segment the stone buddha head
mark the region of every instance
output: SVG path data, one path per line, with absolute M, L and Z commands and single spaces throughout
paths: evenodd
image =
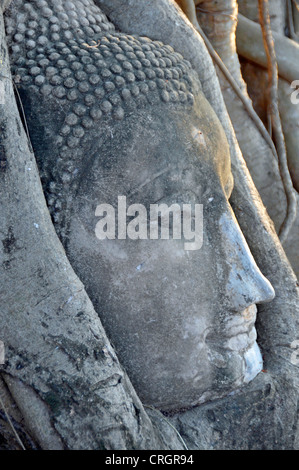
M 189 64 L 170 47 L 155 41 L 114 32 L 112 25 L 103 29 L 103 16 L 97 16 L 92 1 L 56 2 L 61 7 L 70 3 L 75 13 L 83 4 L 91 25 L 80 24 L 79 13 L 76 18 L 80 31 L 72 23 L 72 18 L 60 17 L 51 3 L 52 15 L 34 20 L 43 24 L 44 37 L 36 54 L 32 53 L 32 38 L 20 46 L 11 39 L 13 70 L 19 77 L 33 143 L 43 178 L 49 206 L 72 265 L 83 282 L 124 367 L 143 402 L 164 410 L 182 409 L 224 396 L 253 379 L 262 368 L 262 358 L 255 339 L 256 304 L 269 301 L 274 297 L 273 288 L 257 267 L 229 203 L 233 185 L 228 144 L 220 122 L 202 93 L 199 80 Z M 182 230 L 174 232 L 175 212 L 151 219 L 151 208 L 177 208 L 176 216 Z M 66 24 L 58 43 L 51 39 L 51 25 Z M 183 224 L 185 216 L 196 245 L 191 245 Z M 161 234 L 166 221 L 169 226 L 168 238 Z M 100 30 L 92 35 L 87 32 L 95 23 Z M 30 10 L 38 0 L 20 8 Z M 9 28 L 16 27 L 11 13 Z M 141 214 L 146 221 L 141 230 Z

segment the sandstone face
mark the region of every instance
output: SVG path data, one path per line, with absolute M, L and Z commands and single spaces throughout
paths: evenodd
M 270 301 L 274 295 L 273 288 L 257 267 L 229 204 L 229 198 L 233 187 L 228 144 L 219 120 L 201 92 L 201 85 L 189 62 L 169 46 L 157 41 L 118 32 L 91 0 L 65 1 L 36 0 L 29 2 L 15 0 L 6 15 L 6 26 L 14 79 L 18 85 L 47 201 L 55 226 L 74 269 L 83 282 L 124 367 L 143 402 L 172 413 L 180 411 L 172 420 L 188 437 L 193 448 L 225 446 L 224 439 L 214 436 L 214 417 L 227 410 L 234 420 L 234 398 L 236 392 L 239 407 L 248 412 L 250 396 L 254 396 L 257 413 L 266 396 L 269 406 L 277 407 L 276 394 L 272 402 L 273 384 L 260 378 L 248 385 L 262 369 L 262 359 L 256 340 L 256 304 Z M 119 196 L 126 197 L 128 205 L 142 204 L 149 214 L 152 203 L 203 205 L 203 247 L 193 252 L 184 249 L 183 239 L 98 239 L 95 232 L 98 221 L 96 211 L 99 204 L 109 204 L 116 209 Z M 192 428 L 198 418 L 201 422 L 195 437 Z M 224 417 L 219 424 L 221 433 L 227 424 Z M 200 436 L 208 430 L 207 442 Z M 204 403 L 192 411 L 181 411 Z M 245 423 L 240 419 L 240 427 L 246 431 Z M 259 427 L 264 418 L 261 412 Z

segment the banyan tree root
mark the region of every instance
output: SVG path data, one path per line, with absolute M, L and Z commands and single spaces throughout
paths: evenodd
M 299 37 L 296 33 L 294 23 L 293 4 L 292 0 L 288 0 L 286 1 L 287 13 L 287 22 L 289 33 L 289 37 L 293 40 L 297 42 L 299 42 Z
M 195 20 L 190 16 L 190 20 L 195 28 L 204 39 L 207 48 L 214 62 L 220 71 L 218 75 L 226 104 L 238 141 L 247 164 L 260 191 L 264 202 L 275 225 L 278 229 L 284 218 L 284 195 L 277 164 L 278 159 L 275 146 L 268 132 L 253 108 L 250 100 L 247 94 L 245 84 L 241 76 L 239 63 L 235 48 L 235 42 L 231 40 L 235 33 L 236 9 L 235 2 L 228 1 L 221 5 L 213 1 L 195 2 L 201 5 L 197 8 L 198 14 Z M 193 0 L 186 0 L 180 3 L 186 13 L 194 6 Z M 209 40 L 199 24 L 203 12 L 204 25 L 210 32 Z M 275 207 L 271 207 L 272 199 L 278 199 L 282 202 Z M 247 132 L 252 133 L 251 144 L 248 147 Z M 241 103 L 235 101 L 235 93 L 239 99 Z M 246 126 L 246 138 L 243 130 Z
M 288 165 L 294 188 L 295 188 L 299 194 L 299 130 L 298 126 L 299 120 L 299 98 L 294 95 L 294 88 L 291 88 L 289 83 L 280 78 L 278 86 L 279 109 L 286 146 L 287 152 Z
M 299 192 L 299 134 L 298 130 L 299 116 L 299 106 L 298 91 L 295 90 L 296 82 L 292 85 L 284 79 L 279 76 L 278 87 L 279 109 L 286 146 L 287 152 L 288 165 L 294 188 Z M 266 125 L 270 115 L 267 111 L 267 91 L 268 81 L 267 70 L 263 67 L 259 65 L 240 57 L 242 69 L 242 75 L 246 82 L 249 95 L 253 101 L 253 105 L 258 114 Z M 292 264 L 294 271 L 299 279 L 299 255 L 298 251 L 299 235 L 299 224 L 298 207 L 299 195 L 297 195 L 297 218 L 284 244 L 284 248 Z M 272 31 L 282 36 L 285 36 L 286 14 L 284 8 L 284 4 L 279 0 L 271 0 L 269 7 Z M 244 16 L 253 22 L 258 23 L 258 1 L 255 0 L 249 3 L 247 0 L 238 0 L 239 11 Z M 273 199 L 272 204 L 277 206 L 277 200 Z
M 299 4 L 298 0 L 292 0 L 292 9 L 294 25 L 294 30 L 295 34 L 299 36 Z
M 248 114 L 255 124 L 257 128 L 271 149 L 274 157 L 277 158 L 276 150 L 272 140 L 269 135 L 264 125 L 255 111 L 249 98 L 244 93 L 237 82 L 216 51 L 198 23 L 195 12 L 193 0 L 181 0 L 177 2 L 182 8 L 187 17 L 202 37 L 209 52 L 212 58 L 221 71 L 244 106 Z
M 269 109 L 277 151 L 280 171 L 287 199 L 287 214 L 279 231 L 279 235 L 282 242 L 286 240 L 288 233 L 294 222 L 296 217 L 296 210 L 297 202 L 288 167 L 285 142 L 278 107 L 278 70 L 276 57 L 270 22 L 270 18 L 267 0 L 259 0 L 259 15 L 263 36 L 264 45 L 267 57 L 269 80 Z
M 283 156 L 278 156 L 272 140 L 260 119 L 254 110 L 250 101 L 247 96 L 240 87 L 219 56 L 199 25 L 197 19 L 192 12 L 192 5 L 195 12 L 195 6 L 193 0 L 181 0 L 179 2 L 185 13 L 190 15 L 190 20 L 194 26 L 203 38 L 210 54 L 213 59 L 234 91 L 242 102 L 247 112 L 266 141 L 269 145 L 275 158 L 277 158 L 279 162 L 279 167 L 282 180 L 287 200 L 287 210 L 286 215 L 279 230 L 282 243 L 286 240 L 289 231 L 296 217 L 296 200 L 294 192 L 293 194 L 292 182 L 290 178 L 287 161 L 285 156 L 285 165 Z M 222 12 L 212 10 L 211 14 L 222 14 Z M 282 155 L 281 146 L 280 144 L 279 150 Z M 283 139 L 283 134 L 281 129 L 281 134 Z M 274 128 L 277 129 L 277 124 Z
M 263 39 L 261 29 L 259 25 L 240 14 L 238 14 L 238 21 L 236 33 L 236 41 L 238 54 L 243 57 L 267 69 L 267 57 L 263 45 Z M 285 37 L 280 34 L 273 32 L 272 34 L 274 39 L 276 56 L 278 67 L 278 72 L 279 76 L 290 82 L 291 82 L 299 78 L 299 45 L 290 39 Z

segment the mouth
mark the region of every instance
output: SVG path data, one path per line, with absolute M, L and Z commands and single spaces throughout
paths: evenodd
M 252 327 L 251 329 L 245 332 L 241 333 L 238 334 L 227 339 L 228 340 L 224 342 L 223 348 L 227 350 L 240 352 L 244 352 L 253 346 L 256 341 L 257 337 L 257 335 L 255 327 Z
M 219 349 L 242 353 L 251 348 L 257 340 L 257 333 L 255 327 L 256 316 L 257 310 L 256 305 L 251 305 L 242 312 L 241 314 L 232 316 L 225 321 L 217 332 L 209 332 L 206 337 L 206 342 L 208 346 L 214 349 Z

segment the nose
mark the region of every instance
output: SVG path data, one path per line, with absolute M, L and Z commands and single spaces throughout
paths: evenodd
M 275 296 L 275 291 L 270 283 L 261 272 L 256 263 L 251 253 L 244 236 L 240 229 L 234 214 L 230 208 L 229 213 L 224 213 L 221 217 L 219 221 L 221 233 L 225 244 L 225 248 L 227 255 L 227 262 L 230 266 L 230 271 L 226 288 L 226 293 L 229 299 L 230 306 L 234 311 L 239 312 L 253 304 L 263 303 L 271 301 Z

